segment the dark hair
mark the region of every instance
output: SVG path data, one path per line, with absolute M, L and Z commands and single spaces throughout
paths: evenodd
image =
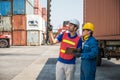
M 78 28 L 78 26 L 72 23 L 69 24 L 75 25 L 73 26 L 77 28 L 76 31 Z
M 78 26 L 74 24 L 75 28 L 76 26 L 78 30 Z

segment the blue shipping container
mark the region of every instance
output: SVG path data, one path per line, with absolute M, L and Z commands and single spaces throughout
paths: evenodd
M 14 15 L 19 14 L 34 14 L 34 9 L 33 5 L 34 1 L 32 0 L 13 0 L 13 13 Z
M 13 14 L 25 14 L 25 1 L 23 0 L 13 0 Z
M 5 16 L 11 15 L 11 2 L 9 1 L 0 1 L 0 15 Z

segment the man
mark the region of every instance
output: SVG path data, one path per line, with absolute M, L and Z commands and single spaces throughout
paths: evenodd
M 72 54 L 68 54 L 68 52 L 66 52 L 66 49 L 69 48 L 73 49 L 72 48 L 76 49 L 77 48 L 81 48 L 82 46 L 82 39 L 81 41 L 80 36 L 78 36 L 76 32 L 77 32 L 77 30 L 79 27 L 79 21 L 75 19 L 71 20 L 69 22 L 69 28 L 67 32 L 64 32 L 61 34 L 55 39 L 54 39 L 51 31 L 48 33 L 50 33 L 50 37 L 53 43 L 56 43 L 61 42 L 59 56 L 56 66 L 56 80 L 74 80 L 75 65 L 75 61 L 76 59 L 75 55 L 71 53 Z
M 93 36 L 94 29 L 94 25 L 91 23 L 86 23 L 85 25 L 84 23 L 83 30 L 82 34 L 83 38 L 82 52 L 81 57 L 81 73 L 80 80 L 95 80 L 96 66 L 96 58 L 98 54 L 98 44 L 96 40 Z

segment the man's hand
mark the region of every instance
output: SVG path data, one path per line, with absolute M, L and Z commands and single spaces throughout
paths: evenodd
M 77 48 L 77 49 L 73 51 L 75 57 L 78 58 L 81 56 L 82 50 L 81 48 Z
M 75 57 L 79 58 L 81 55 L 82 49 L 80 48 L 68 48 L 70 47 L 67 48 L 65 53 L 68 54 L 74 54 Z
M 67 47 L 65 53 L 68 54 L 73 54 L 73 51 L 75 51 L 75 48 Z
M 51 24 L 49 27 L 48 25 L 48 31 L 52 31 L 53 27 Z

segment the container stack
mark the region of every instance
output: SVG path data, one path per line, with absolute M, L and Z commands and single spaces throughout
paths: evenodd
M 13 21 L 12 25 L 13 23 L 13 45 L 22 46 L 28 45 L 27 44 L 27 39 L 26 24 L 26 17 L 27 15 L 31 15 L 34 14 L 34 0 L 13 0 L 13 16 L 12 17 Z
M 27 37 L 26 30 L 26 16 L 24 15 L 13 15 L 12 17 L 13 21 L 12 19 L 13 29 L 13 45 L 16 46 L 25 46 L 26 44 L 26 35 Z
M 42 8 L 42 16 L 45 21 L 46 23 L 47 21 L 47 9 L 46 8 Z
M 42 12 L 43 24 L 43 32 L 45 33 L 46 32 L 47 20 L 47 12 L 46 8 L 42 8 Z
M 7 1 L 0 1 L 0 34 L 2 35 L 6 35 L 10 36 L 10 46 L 12 43 L 11 44 L 12 41 L 12 37 L 11 39 L 12 33 L 11 34 L 12 30 L 12 26 L 11 22 L 12 24 L 11 10 L 11 2 L 9 0 Z
M 17 46 L 24 46 L 28 45 L 29 46 L 34 45 L 38 46 L 36 45 L 41 45 L 43 37 L 42 35 L 43 29 L 43 25 L 45 28 L 45 22 L 42 17 L 42 8 L 40 4 L 39 0 L 16 0 L 10 1 L 12 0 L 7 0 L 3 1 L 4 0 L 0 1 L 0 15 L 2 15 L 2 19 L 1 19 L 2 21 L 0 23 L 0 33 L 7 34 L 11 36 L 12 37 L 11 39 L 12 45 Z
M 38 15 L 27 15 L 27 45 L 30 46 L 37 46 L 41 45 L 42 39 L 42 17 Z
M 42 16 L 42 7 L 39 0 L 34 0 L 34 14 L 41 16 Z
M 43 21 L 42 16 L 42 8 L 40 4 L 39 0 L 34 0 L 34 15 L 29 15 L 25 16 L 27 17 L 27 22 L 26 20 L 27 26 L 27 45 L 30 46 L 40 46 L 42 42 L 43 36 L 42 35 L 43 29 L 42 31 L 43 23 L 42 19 Z
M 43 32 L 43 44 L 47 43 L 45 42 L 46 40 L 46 33 L 47 21 L 47 12 L 46 8 L 42 8 L 42 12 L 43 24 L 43 30 L 42 28 Z

